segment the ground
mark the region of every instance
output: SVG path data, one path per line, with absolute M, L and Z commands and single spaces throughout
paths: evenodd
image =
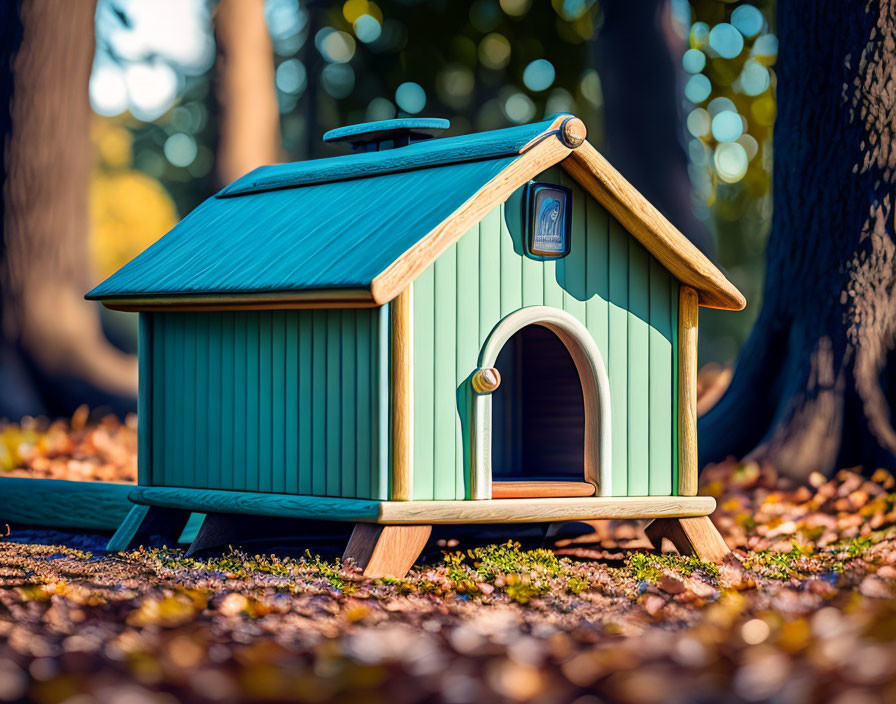
M 425 563 L 401 580 L 364 580 L 353 566 L 299 554 L 293 557 L 253 556 L 237 552 L 195 560 L 169 548 L 110 555 L 101 552 L 102 538 L 29 531 L 13 526 L 0 545 L 0 701 L 115 702 L 273 700 L 369 702 L 649 702 L 744 701 L 871 703 L 896 700 L 896 479 L 881 470 L 868 477 L 846 470 L 829 480 L 815 475 L 809 487 L 790 487 L 769 468 L 729 463 L 705 471 L 702 490 L 719 498 L 715 520 L 735 552 L 721 566 L 646 550 L 640 524 L 620 522 L 567 531 L 545 550 L 525 531 L 517 543 L 480 545 L 482 536 L 460 534 L 430 547 Z M 87 425 L 69 431 L 77 440 L 62 448 L 81 463 L 116 464 L 83 455 L 96 432 L 128 442 L 120 428 Z M 23 468 L 49 451 L 52 464 L 67 461 L 33 433 L 30 447 L 17 446 Z

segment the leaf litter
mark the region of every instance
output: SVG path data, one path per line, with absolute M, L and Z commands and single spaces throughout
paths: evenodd
M 541 546 L 510 541 L 479 545 L 463 536 L 441 540 L 405 578 L 364 579 L 355 565 L 313 556 L 254 555 L 237 550 L 198 559 L 173 548 L 144 549 L 118 554 L 16 542 L 16 527 L 0 544 L 0 701 L 72 702 L 227 702 L 231 701 L 372 702 L 621 702 L 835 702 L 839 704 L 896 701 L 896 482 L 889 472 L 842 471 L 830 479 L 814 474 L 806 486 L 793 485 L 770 468 L 727 462 L 704 471 L 701 492 L 716 497 L 719 507 L 713 517 L 733 552 L 721 565 L 650 549 L 639 522 L 602 522 L 564 531 Z M 28 467 L 47 453 L 64 465 L 76 450 L 87 465 L 127 466 L 126 453 L 85 445 L 99 424 L 61 430 L 76 439 L 23 447 Z M 106 427 L 106 437 L 129 446 L 124 425 Z

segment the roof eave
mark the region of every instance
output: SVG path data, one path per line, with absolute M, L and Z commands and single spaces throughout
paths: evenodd
M 165 295 L 111 296 L 97 298 L 105 307 L 113 310 L 129 312 L 258 310 L 334 308 L 366 308 L 378 306 L 367 288 L 348 289 L 324 289 L 292 292 L 224 293 L 204 293 Z

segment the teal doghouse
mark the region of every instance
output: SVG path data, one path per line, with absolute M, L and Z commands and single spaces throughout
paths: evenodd
M 112 541 L 113 548 L 138 543 L 150 530 L 169 536 L 179 532 L 190 512 L 208 513 L 207 523 L 241 514 L 349 521 L 356 524 L 346 552 L 371 574 L 403 574 L 418 556 L 434 524 L 522 522 L 617 518 L 655 519 L 648 533 L 713 559 L 727 551 L 709 519 L 715 500 L 696 495 L 696 342 L 698 305 L 739 311 L 746 303 L 738 290 L 586 141 L 583 122 L 567 114 L 535 124 L 452 138 L 430 138 L 448 123 L 429 119 L 395 120 L 336 129 L 324 139 L 350 142 L 355 152 L 345 156 L 258 168 L 203 203 L 166 235 L 87 295 L 114 309 L 140 313 L 139 485 L 129 496 L 135 507 Z

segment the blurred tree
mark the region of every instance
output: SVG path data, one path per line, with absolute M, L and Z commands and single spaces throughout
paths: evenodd
M 264 0 L 221 0 L 214 17 L 218 56 L 217 93 L 220 105 L 217 168 L 220 184 L 228 184 L 259 166 L 279 161 L 280 149 L 279 117 L 274 82 L 273 48 L 264 19 Z
M 896 396 L 896 269 L 894 235 L 894 184 L 896 180 L 896 117 L 893 78 L 896 72 L 896 6 L 890 1 L 795 0 L 779 4 L 778 114 L 774 129 L 774 212 L 768 246 L 763 308 L 739 359 L 731 386 L 717 405 L 700 421 L 701 461 L 716 461 L 730 455 L 771 463 L 787 474 L 803 480 L 812 470 L 829 473 L 839 467 L 896 468 L 896 436 L 891 408 Z
M 685 149 L 681 93 L 681 63 L 686 44 L 674 25 L 669 0 L 608 0 L 601 5 L 603 21 L 595 42 L 596 63 L 603 89 L 606 155 L 617 169 L 704 253 L 713 256 L 714 246 L 712 235 L 704 223 L 695 216 L 692 205 L 687 153 Z
M 90 158 L 90 110 L 87 91 L 94 51 L 94 0 L 72 0 L 62 4 L 44 0 L 23 3 L 3 3 L 9 26 L 21 26 L 21 43 L 4 44 L 5 66 L 12 66 L 11 92 L 3 95 L 11 117 L 5 137 L 3 200 L 3 249 L 0 270 L 3 363 L 0 368 L 0 416 L 17 417 L 27 414 L 69 415 L 80 403 L 110 407 L 119 413 L 134 408 L 137 385 L 137 360 L 113 348 L 105 339 L 94 304 L 82 300 L 91 280 L 87 243 Z

